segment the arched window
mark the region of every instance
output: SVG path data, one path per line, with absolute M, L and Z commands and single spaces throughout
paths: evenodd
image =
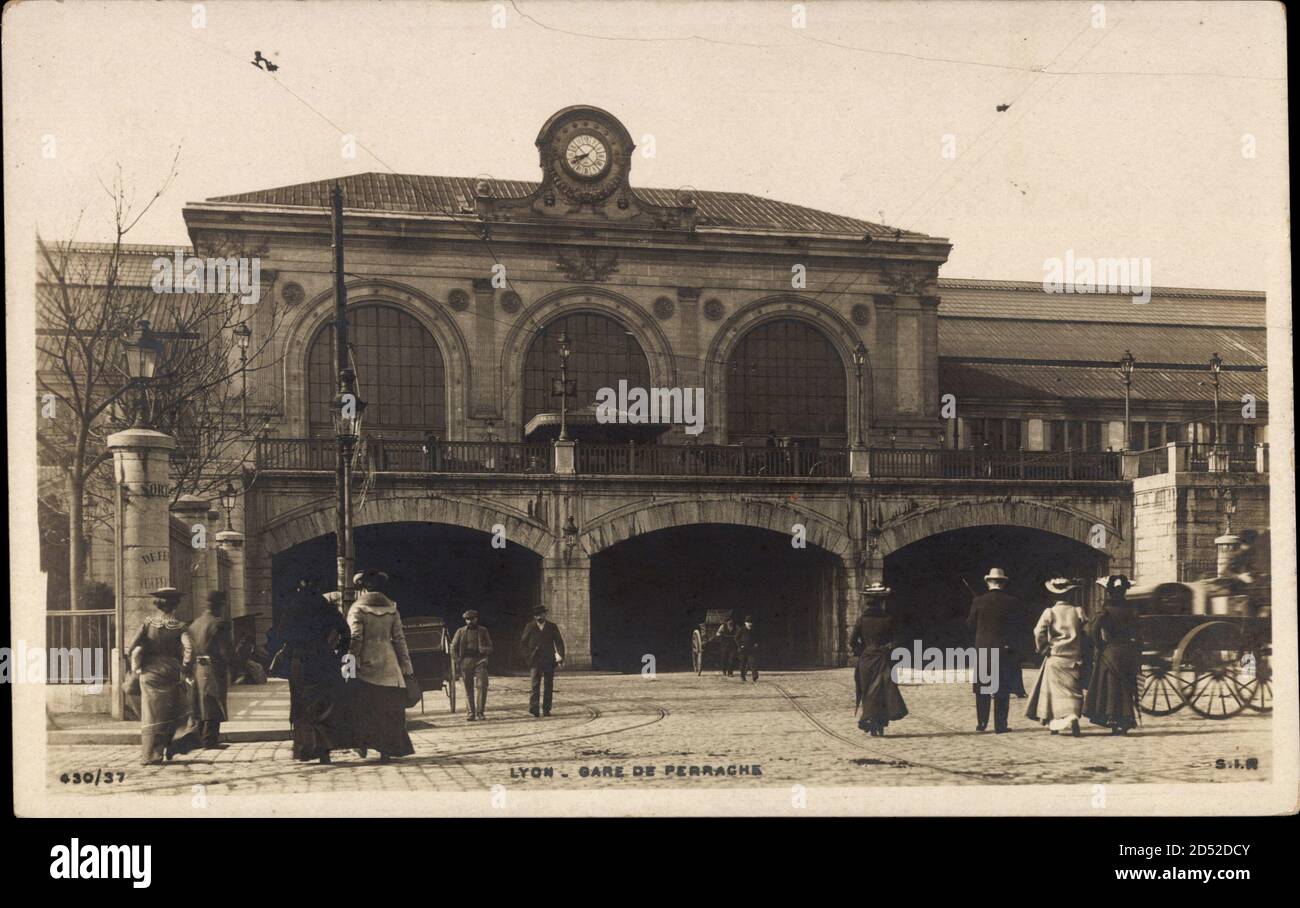
M 366 432 L 393 438 L 420 438 L 427 431 L 446 437 L 446 379 L 443 359 L 433 337 L 416 318 L 395 307 L 378 304 L 363 304 L 349 309 L 349 341 L 360 397 L 366 402 L 363 423 Z M 311 344 L 308 360 L 309 419 L 312 436 L 333 434 L 331 404 L 337 392 L 334 330 L 332 321 L 319 331 Z
M 577 397 L 569 401 L 570 410 L 594 405 L 597 390 L 603 387 L 617 388 L 619 380 L 626 380 L 629 387 L 649 387 L 650 375 L 648 361 L 638 341 L 619 321 L 611 317 L 590 313 L 575 313 L 550 321 L 539 331 L 530 344 L 524 363 L 523 388 L 524 423 L 539 413 L 559 411 L 560 399 L 551 395 L 553 381 L 560 378 L 559 336 L 563 333 L 568 335 L 572 352 L 568 362 L 568 377 L 576 382 Z
M 727 417 L 728 439 L 731 443 L 762 444 L 773 429 L 779 437 L 815 438 L 824 446 L 844 446 L 847 442 L 847 382 L 844 364 L 829 339 L 818 329 L 800 320 L 776 320 L 762 324 L 742 336 L 727 365 Z

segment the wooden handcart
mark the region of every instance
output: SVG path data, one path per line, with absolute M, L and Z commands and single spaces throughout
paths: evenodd
M 448 700 L 450 712 L 456 713 L 456 681 L 450 647 L 450 638 L 443 618 L 434 616 L 414 616 L 403 619 L 403 630 L 417 681 L 421 689 L 421 710 L 424 711 L 423 691 L 440 690 L 445 692 Z

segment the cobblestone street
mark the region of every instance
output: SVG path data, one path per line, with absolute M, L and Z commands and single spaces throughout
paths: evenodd
M 493 678 L 487 722 L 466 724 L 463 712 L 451 716 L 441 695 L 429 695 L 426 713 L 408 712 L 416 754 L 386 766 L 338 751 L 333 765 L 294 764 L 288 741 L 236 743 L 221 751 L 196 751 L 159 768 L 138 765 L 139 746 L 74 745 L 49 747 L 48 778 L 50 793 L 103 797 L 118 793 L 167 796 L 189 795 L 200 784 L 209 796 L 368 791 L 485 791 L 497 786 L 554 790 L 613 786 L 679 789 L 683 786 L 880 786 L 1231 782 L 1268 780 L 1272 767 L 1270 717 L 1248 712 L 1230 721 L 1206 721 L 1185 710 L 1167 718 L 1152 718 L 1127 738 L 1112 738 L 1106 730 L 1085 725 L 1083 737 L 1053 736 L 1024 717 L 1024 700 L 1012 700 L 1011 734 L 975 733 L 973 701 L 967 684 L 906 686 L 902 689 L 911 714 L 877 740 L 856 729 L 850 669 L 765 673 L 757 686 L 715 674 L 665 673 L 654 680 L 623 675 L 559 674 L 554 716 L 537 721 L 526 714 L 527 679 Z M 1216 761 L 1244 761 L 1258 759 L 1258 769 L 1216 768 Z M 64 774 L 92 775 L 101 772 L 99 783 L 75 783 Z

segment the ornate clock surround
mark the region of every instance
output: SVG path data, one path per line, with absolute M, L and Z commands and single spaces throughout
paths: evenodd
M 598 203 L 628 186 L 628 177 L 634 145 L 626 129 L 610 114 L 597 108 L 578 106 L 564 109 L 551 117 L 543 127 L 536 142 L 544 175 L 544 188 L 551 188 L 570 201 L 581 203 Z M 567 153 L 574 140 L 593 135 L 604 147 L 607 157 L 605 167 L 596 175 L 584 175 L 575 171 L 571 165 Z

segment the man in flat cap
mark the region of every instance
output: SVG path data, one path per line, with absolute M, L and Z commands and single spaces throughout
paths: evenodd
M 452 638 L 451 649 L 456 672 L 463 681 L 466 696 L 467 712 L 467 721 L 484 720 L 488 683 L 488 659 L 494 648 L 487 629 L 479 625 L 479 612 L 470 608 L 462 614 L 467 624 L 457 630 Z
M 530 669 L 531 689 L 529 711 L 533 717 L 540 718 L 539 714 L 549 716 L 551 711 L 554 673 L 558 663 L 562 664 L 565 653 L 564 643 L 557 626 L 546 618 L 547 610 L 544 606 L 538 606 L 533 610 L 534 620 L 525 626 L 520 642 L 526 661 Z
M 207 598 L 207 610 L 191 624 L 189 630 L 194 650 L 194 715 L 199 724 L 200 740 L 203 747 L 209 749 L 220 747 L 220 723 L 227 719 L 227 693 L 233 661 L 233 645 L 230 626 L 224 617 L 227 595 L 224 591 L 210 591 Z

